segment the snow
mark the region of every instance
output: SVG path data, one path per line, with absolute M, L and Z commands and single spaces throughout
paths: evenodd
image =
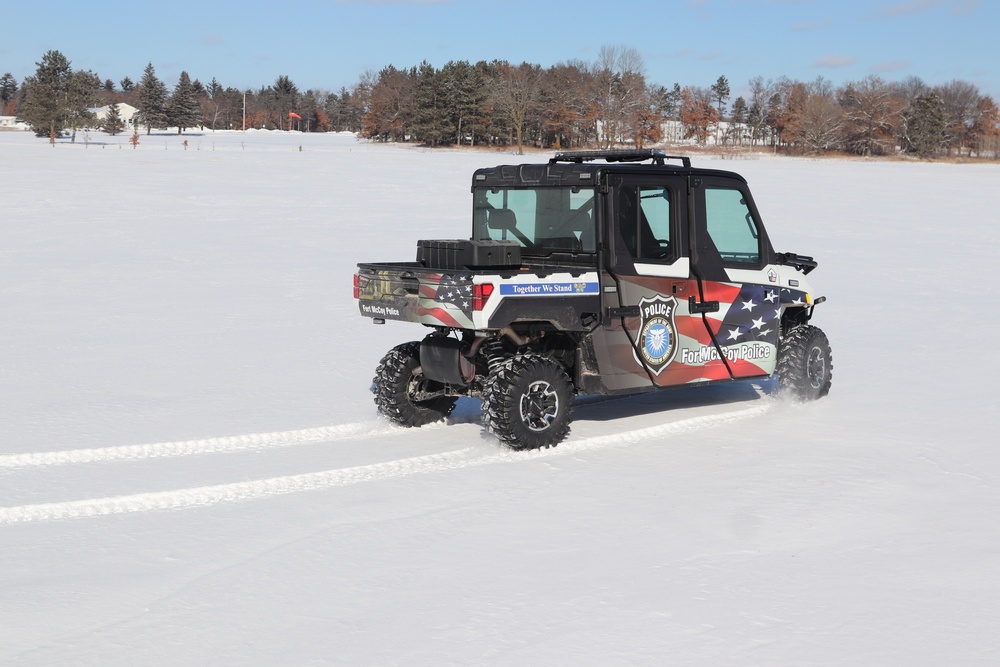
M 358 315 L 350 286 L 356 262 L 412 258 L 417 238 L 455 238 L 467 232 L 471 170 L 522 159 L 509 153 L 371 145 L 349 136 L 251 132 L 142 136 L 136 150 L 120 135 L 52 146 L 25 133 L 0 133 L 0 396 L 0 663 L 7 665 L 817 664 L 986 665 L 1000 662 L 1000 454 L 995 433 L 998 358 L 984 342 L 1000 322 L 991 288 L 1000 240 L 992 194 L 1000 165 L 792 159 L 694 160 L 746 175 L 777 249 L 816 256 L 821 264 L 809 279 L 827 299 L 813 320 L 831 337 L 835 369 L 831 395 L 813 404 L 792 406 L 773 397 L 773 382 L 688 389 L 622 399 L 580 401 L 570 438 L 552 450 L 514 454 L 483 433 L 477 402 L 461 400 L 451 423 L 405 431 L 377 419 L 368 389 L 375 364 L 388 347 L 423 335 L 419 327 L 394 322 L 379 327 Z

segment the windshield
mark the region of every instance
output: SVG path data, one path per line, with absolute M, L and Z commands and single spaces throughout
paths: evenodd
M 478 188 L 474 190 L 474 216 L 473 235 L 475 240 L 513 240 L 522 245 L 524 255 L 546 256 L 554 252 L 593 253 L 596 249 L 595 225 L 593 219 L 594 190 L 577 187 L 541 187 L 537 188 Z

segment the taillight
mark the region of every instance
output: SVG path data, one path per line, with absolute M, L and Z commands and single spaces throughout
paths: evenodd
M 490 283 L 486 283 L 482 284 L 474 284 L 472 288 L 472 311 L 482 311 L 486 302 L 494 290 L 494 285 Z
M 359 299 L 360 294 L 359 285 L 359 277 L 356 272 L 353 276 L 353 299 Z

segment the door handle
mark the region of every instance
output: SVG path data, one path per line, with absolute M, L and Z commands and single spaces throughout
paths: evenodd
M 720 301 L 715 301 L 697 302 L 693 296 L 688 299 L 689 309 L 690 314 L 696 314 L 716 312 L 720 311 Z
M 640 310 L 638 305 L 631 305 L 633 306 L 613 307 L 607 307 L 607 313 L 609 318 L 628 317 L 640 317 Z

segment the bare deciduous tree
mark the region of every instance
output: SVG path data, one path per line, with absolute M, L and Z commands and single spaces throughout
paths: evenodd
M 755 146 L 765 141 L 767 130 L 767 120 L 770 114 L 771 100 L 777 90 L 774 84 L 770 79 L 766 83 L 762 77 L 758 76 L 749 81 L 750 97 L 747 115 L 747 124 L 750 136 L 751 146 Z
M 547 134 L 552 145 L 558 149 L 583 143 L 588 133 L 593 133 L 597 121 L 591 105 L 593 98 L 591 80 L 588 65 L 573 62 L 554 66 L 543 74 L 540 99 L 543 129 Z
M 530 114 L 534 111 L 540 96 L 541 70 L 539 66 L 523 63 L 516 67 L 502 61 L 497 67 L 490 89 L 494 107 L 508 119 L 514 132 L 519 155 L 523 154 L 525 126 Z
M 965 81 L 955 80 L 935 88 L 944 104 L 947 127 L 946 132 L 949 155 L 954 148 L 960 156 L 963 148 L 971 148 L 972 143 L 972 135 L 971 130 L 980 96 L 978 89 L 974 84 Z
M 831 95 L 811 94 L 806 101 L 799 124 L 799 140 L 807 150 L 814 152 L 826 152 L 839 147 L 842 139 L 844 124 L 844 111 Z
M 850 83 L 839 92 L 838 100 L 845 113 L 845 145 L 848 150 L 864 156 L 885 155 L 894 149 L 904 103 L 893 87 L 876 76 L 870 76 L 861 81 Z
M 680 111 L 680 119 L 683 126 L 685 138 L 694 138 L 698 144 L 704 145 L 707 141 L 710 128 L 718 122 L 718 113 L 713 103 L 712 94 L 709 89 L 689 86 L 682 89 Z
M 367 109 L 362 118 L 362 136 L 383 141 L 401 141 L 405 139 L 408 125 L 412 117 L 412 107 L 415 97 L 416 81 L 413 72 L 401 71 L 390 65 L 382 70 L 368 92 L 368 102 Z
M 631 139 L 636 134 L 635 128 L 629 126 L 629 120 L 633 118 L 648 100 L 642 57 L 636 49 L 628 47 L 606 45 L 601 47 L 598 58 L 592 72 L 595 82 L 596 101 L 600 116 L 600 135 L 598 139 L 600 144 L 609 147 L 626 138 Z

